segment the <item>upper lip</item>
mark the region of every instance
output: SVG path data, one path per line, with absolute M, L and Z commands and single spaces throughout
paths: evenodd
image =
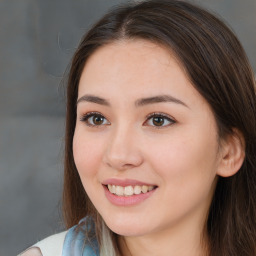
M 124 186 L 136 186 L 136 185 L 140 186 L 144 185 L 151 186 L 157 186 L 154 184 L 152 184 L 145 182 L 132 179 L 121 179 L 112 178 L 105 180 L 101 183 L 104 185 L 109 185 L 107 184 L 113 185 L 126 187 Z

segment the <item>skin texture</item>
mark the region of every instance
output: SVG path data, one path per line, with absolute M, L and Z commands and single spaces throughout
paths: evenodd
M 231 161 L 230 147 L 235 146 L 236 156 L 240 151 L 236 147 L 239 143 L 230 139 L 231 143 L 223 143 L 223 148 L 219 146 L 216 123 L 212 111 L 205 100 L 190 83 L 183 69 L 169 51 L 162 47 L 142 40 L 120 41 L 101 47 L 87 61 L 80 80 L 78 95 L 78 99 L 85 95 L 92 95 L 106 99 L 111 106 L 80 100 L 77 106 L 77 120 L 73 143 L 73 150 L 75 162 L 84 187 L 88 195 L 110 229 L 120 235 L 120 243 L 125 255 L 129 255 L 128 250 L 133 255 L 150 255 L 153 251 L 155 255 L 165 256 L 174 255 L 205 255 L 201 241 L 201 237 L 207 214 L 217 180 L 217 175 L 229 176 L 237 170 L 234 165 L 238 166 L 240 162 Z M 157 189 L 150 197 L 137 205 L 131 206 L 116 206 L 109 202 L 105 195 L 102 183 L 108 178 L 127 179 L 134 179 L 144 183 L 156 185 Z M 158 95 L 169 95 L 183 102 L 162 102 L 146 104 L 141 106 L 135 106 L 136 99 L 153 97 Z M 156 126 L 152 118 L 147 116 L 153 113 L 161 113 L 168 117 L 163 123 L 161 127 Z M 90 112 L 96 112 L 102 115 L 102 123 L 96 125 L 91 117 L 87 122 L 82 116 Z

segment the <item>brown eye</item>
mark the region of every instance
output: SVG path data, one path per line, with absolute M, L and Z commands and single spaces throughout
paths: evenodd
M 164 123 L 164 118 L 160 117 L 153 117 L 152 121 L 155 126 L 162 126 Z
M 163 128 L 171 125 L 177 122 L 169 116 L 165 115 L 167 114 L 157 113 L 155 113 L 148 116 L 146 122 L 143 124 L 146 124 L 148 126 L 152 126 L 156 128 Z
M 86 125 L 94 127 L 106 125 L 109 125 L 110 123 L 104 116 L 98 113 L 89 113 L 85 115 L 80 119 L 81 121 L 86 123 Z
M 93 124 L 98 125 L 99 125 L 103 124 L 104 120 L 105 119 L 101 116 L 93 116 L 92 119 Z

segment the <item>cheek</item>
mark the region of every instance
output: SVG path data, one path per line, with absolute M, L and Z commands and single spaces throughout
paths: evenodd
M 195 187 L 204 182 L 208 184 L 213 180 L 216 174 L 217 165 L 216 162 L 217 149 L 218 147 L 217 140 L 209 130 L 206 132 L 191 128 L 186 131 L 182 132 L 182 136 L 171 136 L 166 136 L 165 140 L 162 140 L 156 143 L 156 141 L 151 143 L 154 147 L 150 147 L 150 143 L 145 147 L 147 150 L 147 159 L 149 159 L 153 168 L 162 178 L 162 183 L 171 183 L 172 187 L 179 188 L 186 186 L 187 187 Z
M 99 135 L 93 134 L 84 133 L 83 129 L 76 129 L 73 140 L 73 152 L 75 164 L 79 174 L 83 187 L 91 201 L 97 209 L 100 208 L 100 205 L 102 202 L 103 187 L 99 181 L 99 176 L 102 163 L 102 158 L 104 146 L 104 140 Z
M 171 212 L 174 216 L 178 216 L 182 213 L 186 213 L 199 206 L 208 209 L 216 183 L 216 149 L 217 145 L 213 138 L 209 140 L 207 136 L 192 137 L 188 134 L 177 138 L 172 137 L 172 140 L 168 140 L 164 143 L 159 144 L 155 144 L 154 150 L 148 150 L 148 159 L 152 159 L 150 163 L 152 168 L 160 178 L 160 182 L 159 184 L 163 189 L 162 199 L 166 201 L 163 212 Z M 175 209 L 172 208 L 175 204 Z
M 75 132 L 73 140 L 73 151 L 74 159 L 78 172 L 83 181 L 83 177 L 88 177 L 93 176 L 97 174 L 98 167 L 102 161 L 103 147 L 103 143 L 99 136 L 87 135 L 83 134 L 83 132 L 78 129 Z

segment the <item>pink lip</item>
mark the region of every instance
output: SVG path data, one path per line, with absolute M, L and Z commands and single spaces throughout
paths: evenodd
M 157 188 L 154 189 L 146 193 L 142 193 L 137 195 L 127 196 L 118 196 L 114 194 L 111 193 L 108 189 L 106 185 L 103 185 L 104 190 L 106 198 L 113 204 L 117 206 L 130 206 L 137 205 L 141 203 L 153 195 Z M 112 184 L 111 182 L 110 184 Z M 130 182 L 129 184 L 131 184 Z M 138 184 L 137 182 L 136 184 Z
M 113 178 L 105 180 L 101 183 L 104 185 L 108 185 L 108 184 L 120 186 L 126 187 L 124 186 L 134 186 L 138 185 L 140 186 L 144 185 L 151 186 L 155 186 L 157 185 L 147 183 L 145 182 L 140 181 L 131 179 L 122 179 L 122 180 L 120 179 Z

